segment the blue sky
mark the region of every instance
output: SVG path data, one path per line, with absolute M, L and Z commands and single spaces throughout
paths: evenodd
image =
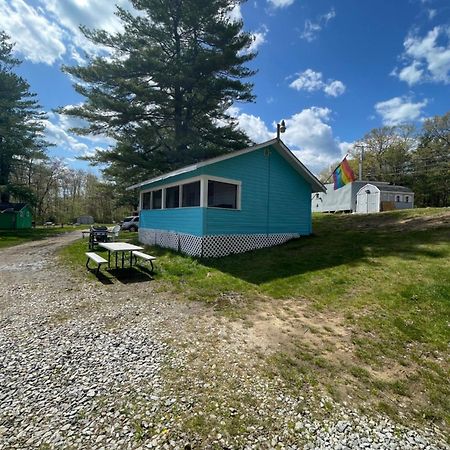
M 352 144 L 373 128 L 410 122 L 420 125 L 425 118 L 446 113 L 450 108 L 450 2 L 446 0 L 250 0 L 233 10 L 233 17 L 244 19 L 245 29 L 254 35 L 253 47 L 260 53 L 250 66 L 259 71 L 253 78 L 256 102 L 252 104 L 236 104 L 230 110 L 255 143 L 274 138 L 277 122 L 284 118 L 288 129 L 282 138 L 301 160 L 316 173 L 345 154 Z M 129 7 L 128 0 L 0 0 L 0 28 L 6 31 L 16 43 L 16 55 L 24 61 L 19 71 L 29 82 L 45 110 L 49 112 L 46 135 L 56 146 L 50 153 L 62 159 L 70 166 L 90 170 L 87 164 L 75 158 L 113 144 L 101 136 L 81 138 L 68 132 L 75 120 L 53 113 L 52 108 L 80 103 L 83 99 L 74 92 L 71 80 L 59 70 L 62 64 L 74 65 L 82 61 L 84 52 L 93 53 L 99 51 L 85 40 L 77 28 L 79 24 L 111 31 L 120 30 L 120 24 L 114 14 L 114 3 Z

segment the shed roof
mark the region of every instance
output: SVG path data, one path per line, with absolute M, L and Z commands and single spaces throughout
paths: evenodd
M 388 184 L 384 182 L 373 182 L 367 182 L 367 184 L 370 184 L 376 186 L 380 191 L 389 192 L 396 192 L 413 194 L 413 191 L 409 188 L 402 186 L 398 185 L 394 185 Z
M 129 190 L 141 187 L 145 185 L 165 180 L 173 177 L 179 175 L 197 170 L 199 168 L 232 158 L 270 146 L 274 147 L 279 153 L 308 183 L 311 187 L 313 192 L 326 192 L 325 186 L 301 163 L 301 162 L 280 139 L 275 138 L 260 144 L 249 147 L 245 149 L 236 151 L 190 165 L 179 169 L 153 178 L 131 186 L 126 189 Z
M 24 203 L 11 203 L 8 202 L 4 203 L 0 203 L 0 211 L 1 213 L 12 212 L 17 212 L 22 210 L 28 204 Z

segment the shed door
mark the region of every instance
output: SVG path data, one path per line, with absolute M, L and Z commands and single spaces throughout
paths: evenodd
M 379 212 L 379 200 L 380 192 L 372 192 L 370 193 L 362 191 L 357 196 L 357 212 L 362 214 L 369 213 L 374 213 Z
M 374 213 L 379 212 L 379 199 L 380 193 L 378 192 L 372 192 L 374 193 L 367 194 L 367 212 L 370 213 Z

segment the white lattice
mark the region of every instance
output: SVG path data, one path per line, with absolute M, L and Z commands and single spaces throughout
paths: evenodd
M 240 253 L 261 248 L 279 245 L 291 239 L 301 237 L 296 233 L 288 233 L 267 235 L 263 234 L 229 235 L 218 235 L 201 237 L 185 234 L 160 230 L 153 230 L 140 228 L 139 233 L 139 240 L 144 243 L 150 245 L 157 245 L 166 248 L 170 248 L 193 256 L 214 257 L 220 257 L 235 253 Z
M 203 257 L 218 257 L 236 253 L 240 253 L 252 250 L 281 244 L 293 238 L 299 237 L 299 234 L 274 234 L 270 235 L 256 234 L 249 234 L 245 235 L 228 235 L 206 236 L 203 239 Z
M 202 252 L 202 246 L 203 238 L 196 236 L 185 234 L 180 234 L 180 251 L 187 254 L 194 256 L 201 256 Z

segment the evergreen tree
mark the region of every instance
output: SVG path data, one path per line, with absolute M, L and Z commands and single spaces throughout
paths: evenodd
M 236 125 L 226 111 L 235 101 L 248 102 L 253 100 L 252 84 L 241 81 L 255 73 L 244 65 L 256 56 L 248 51 L 253 38 L 242 30 L 243 23 L 229 20 L 230 12 L 239 0 L 130 0 L 138 14 L 118 8 L 117 13 L 124 26 L 124 32 L 113 34 L 97 30 L 82 30 L 93 43 L 111 49 L 111 56 L 91 58 L 86 66 L 64 67 L 65 71 L 79 80 L 74 88 L 87 99 L 82 106 L 61 109 L 64 113 L 84 119 L 88 122 L 88 127 L 73 130 L 80 134 L 105 134 L 116 139 L 118 144 L 89 158 L 93 164 L 107 164 L 105 175 L 127 183 L 246 146 L 250 143 L 246 135 L 237 129 Z
M 43 126 L 42 121 L 45 117 L 41 111 L 34 94 L 30 93 L 28 83 L 12 71 L 21 62 L 12 57 L 13 45 L 9 42 L 9 38 L 4 32 L 0 32 L 0 183 L 1 201 L 9 201 L 10 195 L 14 194 L 17 199 L 29 199 L 29 191 L 23 185 L 11 183 L 11 174 L 21 165 L 26 164 L 30 158 L 37 159 L 45 158 L 44 149 L 48 145 L 42 137 Z

